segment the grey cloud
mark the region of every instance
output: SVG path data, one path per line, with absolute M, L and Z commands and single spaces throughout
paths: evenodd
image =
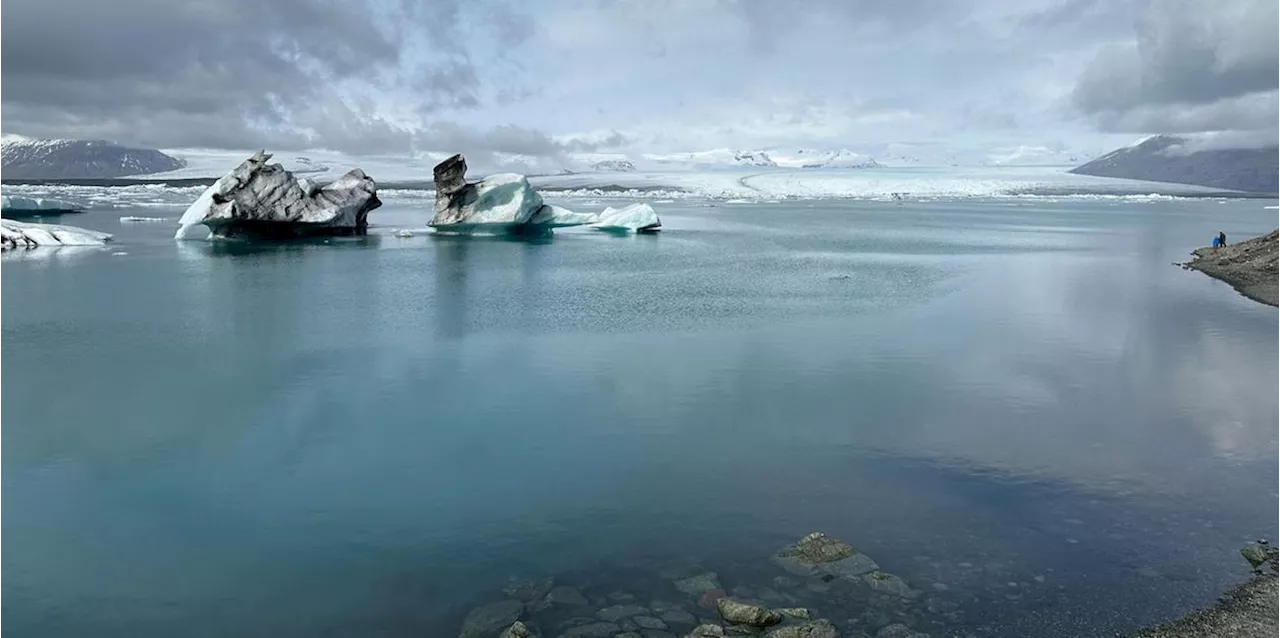
M 408 135 L 364 110 L 335 102 L 334 87 L 346 84 L 378 88 L 396 80 L 374 71 L 400 64 L 404 46 L 386 26 L 390 16 L 337 0 L 138 0 L 55 2 L 40 0 L 11 0 L 5 6 L 0 52 L 3 56 L 5 131 L 33 136 L 100 137 L 127 143 L 161 147 L 270 148 L 289 149 L 317 143 L 336 150 L 359 152 L 407 149 Z M 414 95 L 432 108 L 467 108 L 475 105 L 473 71 L 467 62 L 451 61 L 425 77 Z
M 1097 117 L 1104 128 L 1163 132 L 1243 128 L 1256 124 L 1259 118 L 1269 117 L 1274 127 L 1275 97 L 1264 97 L 1277 89 L 1280 66 L 1277 57 L 1277 25 L 1280 9 L 1274 0 L 1233 0 L 1214 2 L 1191 0 L 1150 0 L 1140 13 L 1134 41 L 1103 48 L 1084 71 L 1073 91 L 1073 102 L 1083 113 Z M 1253 98 L 1262 94 L 1270 109 Z
M 429 127 L 418 136 L 416 144 L 420 150 L 464 153 L 469 156 L 484 154 L 506 154 L 532 156 L 561 156 L 568 152 L 589 152 L 620 147 L 630 142 L 629 138 L 616 131 L 598 138 L 575 138 L 564 141 L 558 141 L 541 131 L 516 125 L 504 125 L 486 129 L 467 128 L 451 122 L 438 122 Z

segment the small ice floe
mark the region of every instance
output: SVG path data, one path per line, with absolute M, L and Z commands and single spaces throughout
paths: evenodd
M 400 229 L 395 232 L 395 236 L 401 238 L 410 238 L 414 236 L 414 234 L 411 230 L 407 229 Z
M 116 251 L 111 253 L 114 256 L 125 256 L 130 254 L 124 251 Z
M 129 216 L 123 216 L 119 218 L 120 223 L 163 223 L 171 220 L 170 218 L 162 217 Z

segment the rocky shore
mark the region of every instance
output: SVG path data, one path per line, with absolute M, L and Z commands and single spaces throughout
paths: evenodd
M 1245 547 L 1240 551 L 1255 569 L 1255 575 L 1248 581 L 1227 592 L 1213 606 L 1195 611 L 1176 621 L 1144 629 L 1131 638 L 1252 638 L 1271 637 L 1280 634 L 1280 626 L 1277 621 L 1280 611 L 1277 602 L 1280 591 L 1277 585 L 1277 549 L 1263 542 L 1258 542 Z
M 1187 269 L 1196 270 L 1229 284 L 1246 297 L 1273 306 L 1277 306 L 1277 260 L 1280 256 L 1278 248 L 1278 232 L 1274 230 L 1269 234 L 1219 248 L 1204 247 L 1193 250 L 1194 259 L 1180 265 Z
M 514 579 L 502 589 L 502 599 L 473 608 L 464 619 L 458 635 L 462 638 L 720 638 L 736 636 L 758 636 L 768 638 L 928 638 L 959 618 L 956 604 L 944 598 L 935 588 L 915 589 L 902 578 L 882 570 L 875 561 L 843 541 L 815 532 L 761 559 L 769 579 L 748 583 L 727 582 L 718 574 L 693 561 L 673 561 L 659 567 L 632 591 L 604 591 L 585 583 L 567 584 L 550 577 Z

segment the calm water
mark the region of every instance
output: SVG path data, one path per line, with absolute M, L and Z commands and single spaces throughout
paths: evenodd
M 497 599 L 509 577 L 552 576 L 593 596 L 619 589 L 647 599 L 683 600 L 654 570 L 682 556 L 717 572 L 727 588 L 762 586 L 779 573 L 766 558 L 780 546 L 816 529 L 844 538 L 920 590 L 946 618 L 920 611 L 920 628 L 938 635 L 1097 636 L 1168 618 L 1205 603 L 1248 572 L 1235 549 L 1256 537 L 1276 537 L 1277 313 L 1204 276 L 1170 266 L 1221 229 L 1234 241 L 1272 229 L 1277 219 L 1261 202 L 1005 201 L 918 203 L 656 204 L 668 230 L 657 237 L 616 237 L 564 230 L 548 241 L 379 236 L 291 246 L 223 248 L 171 241 L 172 225 L 120 224 L 119 215 L 180 215 L 157 209 L 92 212 L 65 222 L 118 233 L 113 248 L 3 261 L 3 630 L 11 636 L 454 636 L 468 609 Z M 382 231 L 421 224 L 424 214 L 391 204 L 373 215 Z M 818 604 L 820 616 L 873 631 L 862 609 Z

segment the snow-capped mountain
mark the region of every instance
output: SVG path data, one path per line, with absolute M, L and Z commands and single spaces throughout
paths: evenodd
M 742 166 L 765 167 L 776 167 L 777 165 L 767 152 L 762 150 L 742 150 L 723 148 L 705 151 L 662 154 L 645 154 L 644 159 L 660 165 L 684 165 L 690 167 Z
M 153 149 L 131 148 L 100 140 L 70 140 L 6 139 L 0 149 L 0 172 L 5 178 L 36 179 L 107 178 L 149 174 L 175 170 L 183 167 L 185 162 Z
M 869 156 L 844 149 L 829 151 L 802 148 L 794 150 L 776 150 L 770 151 L 770 155 L 776 164 L 781 167 L 796 168 L 874 168 L 882 166 Z
M 1069 171 L 1077 174 L 1195 185 L 1250 192 L 1273 193 L 1280 189 L 1277 176 L 1280 169 L 1277 145 L 1272 140 L 1258 141 L 1248 147 L 1236 148 L 1205 143 L 1210 139 L 1199 139 L 1188 136 L 1156 135 L 1115 150 Z
M 623 159 L 616 159 L 614 160 L 605 160 L 592 164 L 592 169 L 601 172 L 633 172 L 637 169 L 631 161 Z

